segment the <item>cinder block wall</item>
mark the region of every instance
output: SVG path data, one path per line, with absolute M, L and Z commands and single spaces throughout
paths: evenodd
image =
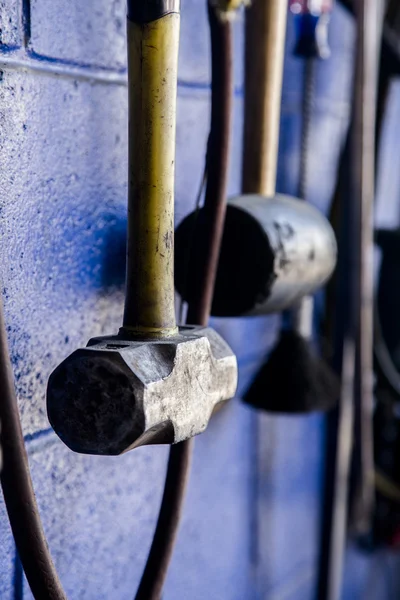
M 142 448 L 116 459 L 79 456 L 67 450 L 50 430 L 45 411 L 45 387 L 50 372 L 70 351 L 85 344 L 89 337 L 117 331 L 122 316 L 127 182 L 127 107 L 124 0 L 0 0 L 0 280 L 19 403 L 34 484 L 52 555 L 70 600 L 120 600 L 133 598 L 149 547 L 162 492 L 167 455 L 166 448 Z M 166 586 L 164 600 L 243 600 L 262 599 L 312 600 L 315 581 L 323 436 L 322 417 L 290 418 L 258 417 L 236 399 L 214 418 L 208 431 L 197 439 L 188 496 L 177 548 Z M 205 0 L 183 0 L 179 79 L 176 197 L 178 222 L 193 206 L 202 173 L 209 122 L 209 48 Z M 348 118 L 353 29 L 349 19 L 337 8 L 332 23 L 332 59 L 318 66 L 317 84 L 310 159 L 310 200 L 325 210 L 329 207 L 339 149 Z M 290 21 L 283 102 L 278 189 L 295 194 L 299 169 L 301 79 L 303 64 L 291 56 L 293 33 Z M 214 322 L 236 350 L 240 366 L 240 396 L 273 341 L 278 323 L 276 318 Z M 31 599 L 14 547 L 3 505 L 0 499 L 0 599 Z M 240 190 L 241 125 L 243 72 L 241 61 L 243 16 L 235 23 L 235 106 L 230 193 Z

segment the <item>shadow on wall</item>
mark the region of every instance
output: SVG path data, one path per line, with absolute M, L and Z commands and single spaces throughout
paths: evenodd
M 103 254 L 101 262 L 101 286 L 104 288 L 119 287 L 124 287 L 125 283 L 126 259 L 126 226 L 127 228 L 126 218 L 111 214 L 109 215 L 104 215 L 104 220 L 108 225 L 104 234 L 103 243 Z
M 123 288 L 125 283 L 126 253 L 126 216 L 119 211 L 113 212 L 112 209 L 104 211 L 92 211 L 86 215 L 81 212 L 70 215 L 64 220 L 61 236 L 53 236 L 50 253 L 56 263 L 52 265 L 56 273 L 55 277 L 60 287 L 71 286 L 77 291 L 90 290 L 108 293 L 112 290 Z M 90 200 L 87 206 L 93 206 Z

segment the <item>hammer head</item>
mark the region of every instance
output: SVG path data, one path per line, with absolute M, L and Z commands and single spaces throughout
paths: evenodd
M 187 326 L 181 327 L 177 336 L 153 341 L 125 340 L 117 336 L 90 339 L 87 347 L 76 351 L 64 360 L 50 376 L 47 391 L 47 408 L 49 420 L 56 433 L 69 448 L 80 453 L 100 455 L 117 455 L 139 446 L 147 444 L 169 444 L 181 442 L 202 432 L 206 427 L 216 405 L 233 397 L 237 386 L 237 364 L 235 355 L 223 339 L 213 329 Z
M 222 317 L 246 316 L 276 313 L 294 306 L 306 295 L 311 295 L 328 280 L 336 264 L 337 247 L 334 233 L 328 220 L 314 206 L 286 195 L 278 195 L 270 198 L 258 195 L 243 195 L 229 199 L 227 209 L 212 306 L 212 315 Z M 203 209 L 187 216 L 178 227 L 175 233 L 175 287 L 186 302 L 195 300 L 199 292 L 196 276 L 204 248 L 203 224 L 204 214 Z M 188 248 L 194 248 L 188 269 Z

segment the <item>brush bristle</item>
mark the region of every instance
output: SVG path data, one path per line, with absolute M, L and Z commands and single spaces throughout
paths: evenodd
M 307 413 L 315 411 L 325 411 L 331 409 L 338 401 L 340 390 L 338 379 L 330 367 L 314 353 L 309 342 L 296 332 L 291 330 L 281 332 L 279 340 L 243 398 L 246 403 L 266 411 L 286 414 L 291 413 Z

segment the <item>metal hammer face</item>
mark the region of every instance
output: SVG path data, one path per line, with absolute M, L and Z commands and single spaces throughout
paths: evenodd
M 117 336 L 90 339 L 87 347 L 76 351 L 61 363 L 50 377 L 47 392 L 47 409 L 50 422 L 57 434 L 70 449 L 81 453 L 103 455 L 117 455 L 142 445 L 178 443 L 202 432 L 206 427 L 216 405 L 234 396 L 237 384 L 237 365 L 235 356 L 224 340 L 211 328 L 181 327 L 177 336 L 151 341 L 125 340 Z
M 258 195 L 244 195 L 229 200 L 211 313 L 215 316 L 237 316 L 267 314 L 284 310 L 293 306 L 305 296 L 312 293 L 326 282 L 332 273 L 336 263 L 337 248 L 334 233 L 327 219 L 315 208 L 303 202 L 285 195 L 279 195 L 269 198 Z M 196 253 L 194 253 L 194 264 L 188 273 L 187 262 L 188 250 L 192 247 L 201 252 L 201 211 L 196 224 L 196 213 L 190 214 L 177 228 L 175 240 L 175 286 L 186 301 L 191 302 L 195 287 L 189 278 L 196 272 Z

